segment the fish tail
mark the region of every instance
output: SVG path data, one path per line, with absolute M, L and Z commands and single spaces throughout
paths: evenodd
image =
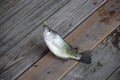
M 89 64 L 92 62 L 92 57 L 91 59 L 92 55 L 92 50 L 86 50 L 88 51 L 81 52 L 80 54 L 81 58 L 80 56 L 79 61 L 84 63 Z

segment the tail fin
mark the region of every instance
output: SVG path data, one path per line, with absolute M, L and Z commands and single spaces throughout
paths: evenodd
M 92 51 L 90 50 L 86 51 L 80 53 L 81 57 L 79 61 L 84 62 L 82 63 L 90 64 L 92 61 L 92 57 L 91 59 L 92 55 Z

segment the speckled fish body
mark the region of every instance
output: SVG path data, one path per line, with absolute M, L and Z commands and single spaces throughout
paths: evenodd
M 85 51 L 78 54 L 76 50 L 69 45 L 68 46 L 68 42 L 67 44 L 65 40 L 64 42 L 64 38 L 63 40 L 62 38 L 58 33 L 54 31 L 46 25 L 46 21 L 43 26 L 44 27 L 44 31 L 43 34 L 45 42 L 50 50 L 52 53 L 53 51 L 53 54 L 60 58 L 66 59 L 70 59 L 69 58 L 77 60 L 84 63 L 89 64 L 90 64 L 92 60 L 91 56 L 92 57 L 91 53 L 93 52 L 90 50 Z
M 76 60 L 80 59 L 80 54 L 78 57 L 74 49 L 63 40 L 61 36 L 54 31 L 52 30 L 47 26 L 44 27 L 44 31 L 43 35 L 44 33 L 44 38 L 45 42 L 50 50 L 52 51 L 50 52 L 54 52 L 52 53 L 58 57 L 65 59 L 70 59 L 68 58 L 76 59 Z

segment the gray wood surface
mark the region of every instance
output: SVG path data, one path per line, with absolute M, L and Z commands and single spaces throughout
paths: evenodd
M 2 23 L 1 30 L 0 28 L 2 34 L 1 34 L 0 38 L 1 36 L 0 46 L 1 44 L 0 49 L 0 51 L 4 50 L 8 50 L 5 48 L 8 47 L 8 48 L 20 41 L 20 39 L 21 39 L 27 35 L 30 30 L 32 31 L 35 27 L 38 27 L 34 24 L 36 20 L 37 23 L 37 18 L 38 16 L 39 24 L 44 20 L 50 16 L 57 11 L 68 2 L 70 1 L 68 0 L 43 0 L 42 3 L 37 4 L 37 0 L 36 3 L 38 7 L 34 6 L 36 7 L 33 7 L 38 9 L 31 9 L 34 11 L 30 11 L 30 8 L 28 11 L 26 10 L 28 7 L 24 10 L 22 11 L 32 12 L 27 15 L 23 13 L 23 16 L 21 11 L 19 15 L 18 13 L 17 16 L 21 15 L 22 16 L 22 20 L 21 21 L 18 17 L 18 20 L 14 20 L 16 21 L 20 22 L 19 21 L 19 19 L 21 24 L 17 23 L 10 25 L 9 22 L 13 21 L 14 19 L 14 16 L 10 21 L 9 19 L 8 24 L 6 22 L 4 26 Z M 23 49 L 22 46 L 21 47 L 22 49 L 16 50 L 15 48 L 14 51 L 9 53 L 10 52 L 3 54 L 5 53 L 0 53 L 1 57 L 0 58 L 0 77 L 2 80 L 4 76 L 4 78 L 6 80 L 14 79 L 14 76 L 18 76 L 19 73 L 22 73 L 20 72 L 26 69 L 26 67 L 25 66 L 18 68 L 20 67 L 18 67 L 20 63 L 19 62 L 23 57 L 22 56 L 26 57 L 23 54 L 20 54 L 22 53 L 20 52 L 25 50 L 22 50 Z M 28 66 L 29 66 L 29 64 L 27 65 L 27 61 L 29 61 L 29 60 L 25 60 L 21 61 L 23 62 L 25 61 L 26 63 L 25 64 L 23 63 L 23 64 Z M 20 70 L 16 70 L 15 68 L 21 69 L 20 68 L 22 69 Z M 27 51 L 29 51 L 29 50 L 26 46 Z M 10 68 L 12 72 L 13 70 L 13 73 L 10 72 Z M 26 54 L 26 50 L 25 53 L 26 56 L 29 57 Z M 23 18 L 24 16 L 28 16 L 24 18 Z M 31 63 L 31 60 L 30 62 L 32 65 L 33 63 L 33 62 Z M 5 26 L 5 25 L 9 25 L 7 26 L 9 27 Z M 39 40 L 42 42 L 44 41 Z M 33 26 L 32 27 L 32 28 L 29 27 Z M 28 45 L 30 43 L 29 41 Z M 32 16 L 30 15 L 31 14 L 32 14 Z M 30 45 L 32 46 L 31 43 Z M 17 63 L 18 61 L 18 64 L 15 63 Z M 32 5 L 34 5 L 33 3 Z M 5 27 L 5 31 L 4 29 Z M 28 31 L 27 29 L 28 27 Z M 4 34 L 5 32 L 5 36 Z M 43 52 L 45 52 L 44 50 Z M 16 60 L 15 58 L 16 56 Z M 3 76 L 1 75 L 5 75 Z M 16 15 L 15 16 L 16 18 Z M 16 26 L 13 26 L 14 25 Z M 34 46 L 34 43 L 33 44 Z M 41 45 L 42 47 L 42 44 Z M 40 46 L 39 47 L 40 49 Z M 20 59 L 17 59 L 18 58 Z
M 12 0 L 0 0 L 0 17 L 2 15 L 13 6 L 18 2 L 20 1 Z
M 31 3 L 21 10 L 9 20 L 8 20 L 3 24 L 1 25 L 0 30 L 0 43 L 1 41 L 0 46 L 1 49 L 0 50 L 1 55 L 6 52 L 6 51 L 12 47 L 27 35 L 37 27 L 39 27 L 37 26 L 43 22 L 43 20 L 44 20 L 49 17 L 61 7 L 69 1 L 70 0 L 42 0 L 42 1 L 40 0 L 39 2 L 37 1 L 33 2 L 34 4 Z M 39 22 L 39 24 L 36 24 L 36 22 Z M 36 6 L 35 4 L 36 2 Z M 31 9 L 28 9 L 29 8 Z
M 120 34 L 120 26 L 116 29 L 118 30 L 116 30 L 103 41 L 93 50 L 93 58 L 92 56 L 93 61 L 92 64 L 88 65 L 82 64 L 80 63 L 66 75 L 60 80 L 120 80 L 120 40 L 119 42 Z M 115 46 L 118 45 L 117 47 Z
M 48 25 L 57 31 L 64 37 L 77 27 L 77 25 L 81 23 L 89 16 L 107 0 L 100 0 L 96 2 L 97 1 L 91 0 L 71 0 L 69 3 L 69 0 L 43 0 L 42 3 L 39 3 L 43 6 L 38 5 L 37 0 L 35 3 L 38 7 L 31 6 L 33 5 L 32 2 L 27 5 L 13 16 L 10 19 L 6 20 L 8 18 L 4 19 L 7 21 L 1 20 L 1 22 L 0 33 L 3 33 L 1 34 L 0 35 L 0 58 L 0 78 L 5 80 L 10 79 L 14 79 L 17 77 L 27 69 L 34 63 L 44 55 L 48 50 L 44 43 L 42 35 L 42 27 L 41 22 L 46 19 L 47 19 Z M 27 8 L 31 7 L 30 8 L 30 9 Z M 96 3 L 98 4 L 93 4 Z
M 17 14 L 10 18 L 10 20 L 8 20 L 6 22 L 4 22 L 4 24 L 2 24 L 0 28 L 0 41 L 2 42 L 0 43 L 0 49 L 1 54 L 6 52 L 8 50 L 21 40 L 39 25 L 44 19 L 48 18 L 49 15 L 51 15 L 52 13 L 54 13 L 55 10 L 54 11 L 51 11 L 51 13 L 50 12 L 46 12 L 46 14 L 44 13 L 44 15 L 42 15 L 43 14 L 43 11 L 48 11 L 43 9 L 44 6 L 43 6 L 46 3 L 46 1 L 49 1 L 50 2 L 49 0 L 44 0 L 44 1 L 41 1 L 42 3 L 40 3 L 39 5 L 37 5 L 38 3 L 37 1 L 34 2 L 28 5 L 17 13 L 16 13 Z M 89 13 L 91 14 L 95 10 L 91 11 L 93 8 L 97 8 L 98 5 L 102 2 L 98 2 L 98 5 L 95 5 L 92 9 L 91 7 L 93 6 L 92 4 L 95 2 L 91 1 L 89 3 L 87 0 L 86 1 L 84 0 L 84 1 L 81 1 L 77 3 L 77 1 L 71 4 L 72 8 L 71 7 L 69 7 L 69 4 L 68 7 L 66 7 L 66 9 L 64 9 L 64 12 L 61 13 L 58 13 L 57 15 L 60 15 L 59 21 L 56 20 L 56 24 L 58 26 L 58 25 L 61 25 L 61 27 L 58 27 L 61 30 L 61 34 L 67 34 L 66 30 L 68 30 L 68 32 L 72 31 L 72 29 L 74 29 L 74 27 L 71 26 L 74 26 L 74 25 L 77 26 L 80 22 L 82 22 L 84 19 L 87 18 L 89 15 L 86 14 Z M 54 18 L 52 17 L 50 23 L 52 23 L 56 19 L 55 15 Z M 82 7 L 86 6 L 86 5 L 91 5 L 90 9 L 86 7 L 82 9 Z M 67 26 L 65 27 L 66 29 L 61 29 L 61 27 L 64 28 L 64 26 Z M 37 6 L 34 5 L 33 7 L 33 4 L 36 4 Z M 42 9 L 38 7 L 41 7 L 42 6 Z M 73 6 L 73 5 L 76 5 L 76 6 Z M 82 6 L 83 4 L 84 6 Z M 33 12 L 35 13 L 33 14 Z M 61 18 L 63 19 L 61 20 Z M 71 24 L 70 22 L 72 22 Z M 42 14 L 41 11 L 42 11 Z M 81 12 L 81 13 L 78 13 Z M 66 24 L 66 25 L 63 25 Z
M 115 30 L 111 35 L 107 37 L 104 41 L 95 48 L 93 52 L 93 63 L 90 65 L 85 65 L 80 63 L 74 68 L 66 75 L 60 80 L 120 80 L 120 52 L 120 25 L 118 28 L 118 31 Z M 116 8 L 119 15 L 120 11 L 120 6 L 119 8 L 120 2 L 117 0 L 113 0 L 108 4 L 112 6 L 108 7 L 110 11 L 111 10 L 115 10 L 116 12 Z M 108 23 L 108 21 L 104 19 L 105 23 Z M 107 15 L 103 15 L 103 16 L 107 16 L 108 17 Z M 115 13 L 113 12 L 112 12 L 113 14 Z M 117 18 L 120 19 L 120 17 Z
M 117 69 L 116 67 L 116 70 L 112 73 L 111 74 L 106 80 L 120 80 L 120 65 Z
M 99 9 L 85 21 L 77 28 L 66 37 L 65 40 L 74 47 L 78 47 L 80 52 L 81 51 L 82 51 L 95 48 L 97 44 L 98 44 L 107 36 L 115 29 L 120 25 L 120 20 L 119 22 L 120 16 L 119 11 L 117 7 L 119 7 L 119 5 L 116 5 L 116 9 L 115 7 L 111 8 L 111 3 L 115 3 L 113 1 L 109 0 L 108 3 L 107 3 Z M 60 59 L 56 58 L 58 57 L 53 56 L 51 52 L 48 52 L 45 56 L 36 63 L 28 70 L 22 75 L 17 79 L 20 80 L 60 80 L 69 70 L 75 66 L 78 62 L 73 60 L 64 61 Z M 65 79 L 65 80 L 69 80 L 73 79 L 71 77 L 69 79 Z M 84 66 L 86 64 L 81 64 L 81 66 Z M 112 11 L 112 15 L 111 13 Z M 74 78 L 73 80 L 75 80 Z M 87 80 L 89 80 L 88 78 Z M 84 67 L 83 68 L 84 70 Z
M 27 5 L 33 1 L 31 0 L 2 0 L 1 4 L 0 5 L 0 12 L 1 10 L 0 15 L 0 25 L 4 23 L 5 22 L 7 21 L 5 20 L 8 20 L 12 17 L 23 8 Z

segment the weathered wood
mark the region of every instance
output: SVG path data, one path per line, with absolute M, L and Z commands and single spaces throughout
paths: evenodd
M 34 6 L 34 9 L 31 10 L 30 8 L 29 10 L 26 10 L 29 6 L 25 7 L 23 10 L 20 11 L 20 13 L 17 14 L 13 18 L 8 21 L 6 21 L 7 22 L 1 25 L 0 33 L 2 33 L 0 34 L 0 41 L 1 43 L 0 43 L 0 48 L 1 48 L 0 51 L 1 54 L 5 53 L 6 51 L 9 50 L 10 48 L 13 47 L 16 43 L 18 43 L 21 39 L 23 39 L 26 35 L 28 35 L 31 31 L 33 31 L 35 28 L 38 27 L 39 24 L 41 24 L 43 21 L 44 20 L 53 14 L 54 14 L 54 12 L 56 12 L 59 8 L 61 8 L 64 4 L 66 4 L 69 0 L 59 0 L 57 1 L 57 0 L 43 0 L 43 1 L 41 1 L 42 3 L 40 3 L 38 6 L 37 1 L 36 1 L 37 7 L 36 6 Z M 22 15 L 19 18 L 15 19 L 17 16 Z M 23 11 L 24 12 L 26 10 L 26 12 L 25 13 L 21 13 Z M 27 14 L 25 14 L 27 12 Z M 21 18 L 20 20 L 19 18 Z M 14 19 L 16 20 L 14 21 Z M 37 22 L 38 24 L 36 24 Z M 34 5 L 32 4 L 32 5 Z M 40 16 L 38 17 L 38 16 Z M 31 6 L 31 5 L 30 5 Z M 10 23 L 11 22 L 11 23 Z M 39 23 L 38 22 L 39 22 Z
M 26 2 L 23 2 L 24 3 L 24 7 L 23 4 L 18 6 L 23 6 L 19 9 L 19 7 L 16 8 L 17 10 L 15 10 L 15 9 L 11 10 L 11 13 L 8 14 L 8 15 L 4 15 L 5 17 L 2 18 L 0 21 L 1 24 L 4 24 L 4 22 L 7 23 L 6 27 L 8 25 L 9 27 L 12 26 L 13 24 L 10 24 L 10 21 L 13 20 L 14 24 L 17 22 L 18 23 L 19 22 L 20 23 L 21 21 L 21 19 L 23 20 L 29 16 L 30 16 L 30 14 L 31 14 L 36 11 L 37 9 L 46 4 L 45 3 L 47 3 L 48 0 L 35 0 L 34 1 L 32 0 L 32 1 L 30 1 L 29 2 L 26 0 Z M 5 17 L 8 18 L 6 21 Z M 12 16 L 9 18 L 9 16 Z M 27 3 L 26 5 L 25 3 Z M 13 13 L 13 12 L 15 12 Z M 15 22 L 15 21 L 17 21 Z M 9 23 L 8 23 L 9 22 Z M 8 25 L 9 24 L 9 25 Z
M 1 44 L 0 43 L 1 51 L 0 49 L 1 54 L 4 53 L 12 47 L 22 39 L 34 29 L 45 19 L 46 19 L 47 16 L 48 16 L 52 13 L 48 12 L 49 13 L 45 15 L 46 14 L 44 14 L 46 17 L 43 16 L 42 17 L 37 15 L 38 13 L 40 16 L 40 12 L 44 12 L 43 11 L 39 11 L 42 9 L 40 7 L 40 10 L 38 8 L 43 5 L 42 4 L 42 2 L 40 6 L 39 4 L 37 8 L 36 6 L 35 9 L 29 10 L 30 12 L 26 11 L 26 9 L 30 6 L 24 7 L 26 8 L 22 10 L 24 11 L 19 11 L 21 12 L 17 14 L 8 21 L 7 21 L 3 24 L 1 25 L 0 34 L 1 32 L 0 36 Z M 78 1 L 76 0 L 75 2 L 71 1 L 71 5 L 66 6 L 66 8 L 64 8 L 63 12 L 61 12 L 51 18 L 51 20 L 50 22 L 52 23 L 51 21 L 54 21 L 55 21 L 57 26 L 60 25 L 61 27 L 56 27 L 60 30 L 60 34 L 68 34 L 66 33 L 72 31 L 72 29 L 76 28 L 72 26 L 76 26 L 88 17 L 90 14 L 100 6 L 101 3 L 102 5 L 103 0 L 101 0 L 95 5 L 93 5 L 94 1 L 90 1 L 90 2 L 86 0 L 82 1 Z M 37 13 L 35 13 L 30 16 L 31 12 L 32 13 L 35 12 Z M 88 9 L 88 6 L 92 6 L 90 7 L 89 8 L 91 9 Z M 27 14 L 24 14 L 24 12 L 27 12 Z M 78 12 L 82 12 L 84 14 L 82 14 Z M 47 2 L 44 0 L 43 3 Z M 34 10 L 38 9 L 37 11 Z M 61 29 L 62 26 L 63 29 Z M 70 31 L 65 31 L 68 30 Z M 52 12 L 54 12 L 53 10 Z M 88 14 L 89 12 L 89 15 Z M 24 15 L 26 16 L 23 16 Z M 34 16 L 35 15 L 37 16 Z M 64 27 L 65 26 L 67 27 Z
M 120 53 L 119 55 L 120 51 L 120 44 L 119 46 L 120 41 L 119 40 L 118 43 L 119 47 L 118 48 L 114 47 L 113 40 L 118 41 L 116 40 L 114 39 L 117 37 L 119 37 L 120 39 L 120 32 L 118 31 L 113 33 L 109 36 L 101 43 L 93 50 L 93 55 L 92 60 L 93 58 L 93 63 L 89 65 L 82 64 L 80 63 L 66 75 L 60 80 L 119 80 L 120 78 L 120 73 L 119 75 L 120 69 L 119 69 L 120 67 Z M 120 31 L 120 26 L 119 29 Z
M 0 78 L 5 79 L 14 79 L 20 75 L 22 73 L 35 62 L 43 56 L 47 51 L 48 50 L 43 41 L 42 34 L 42 26 L 40 22 L 41 22 L 41 18 L 38 19 L 38 15 L 37 17 L 36 15 L 37 19 L 35 17 L 28 19 L 31 21 L 35 18 L 35 20 L 33 20 L 34 24 L 33 26 L 36 27 L 39 25 L 41 25 L 37 28 L 27 30 L 29 29 L 27 29 L 25 33 L 19 31 L 20 25 L 19 26 L 18 24 L 19 28 L 13 31 L 11 36 L 9 35 L 10 38 L 12 36 L 14 32 L 18 32 L 22 34 L 17 34 L 17 37 L 15 36 L 16 41 L 12 39 L 12 42 L 15 42 L 10 44 L 12 45 L 15 43 L 20 42 L 11 49 L 7 52 L 1 56 L 0 61 Z M 96 5 L 93 3 L 97 1 L 92 0 L 88 1 L 90 0 L 71 0 L 70 2 L 57 12 L 52 16 L 51 15 L 49 19 L 47 19 L 48 24 L 54 29 L 57 31 L 64 37 L 68 34 L 75 28 L 78 26 L 75 26 L 79 24 L 83 21 L 105 2 L 107 0 L 99 0 Z M 26 37 L 25 36 L 29 31 L 30 30 L 35 30 L 33 31 Z M 25 38 L 21 41 L 20 41 L 23 37 L 24 36 Z M 60 4 L 61 8 L 64 3 L 65 5 L 65 2 L 61 5 Z M 84 14 L 82 14 L 78 12 L 82 12 Z M 66 2 L 67 4 L 67 0 L 65 0 Z M 28 25 L 27 21 L 25 24 L 27 23 Z M 20 24 L 23 25 L 23 23 Z M 21 35 L 22 37 L 22 38 L 20 37 Z M 8 41 L 10 40 L 8 39 L 7 39 Z M 33 15 L 36 13 L 32 14 Z M 29 28 L 31 27 L 30 25 Z M 60 29 L 57 28 L 59 27 Z M 27 28 L 23 29 L 24 30 Z M 8 46 L 11 47 L 10 45 Z M 67 21 L 68 20 L 70 21 Z
M 1 6 L 0 11 L 1 9 L 0 15 L 1 13 L 0 18 L 0 24 L 2 24 L 3 23 L 14 15 L 20 10 L 33 1 L 31 0 L 5 0 L 7 1 L 4 0 L 3 3 L 0 4 L 0 8 Z
M 113 16 L 109 15 L 110 10 L 109 6 L 110 6 L 108 2 L 106 5 L 101 8 L 96 12 L 82 24 L 77 28 L 70 34 L 64 39 L 74 47 L 80 47 L 80 51 L 82 51 L 95 48 L 98 43 L 99 43 L 109 34 L 117 27 L 120 25 L 120 21 L 118 20 L 120 17 L 120 16 L 117 11 L 112 15 Z M 66 61 L 62 61 L 64 60 L 59 59 L 54 56 L 49 52 L 40 60 L 35 64 L 26 72 L 17 80 L 53 80 L 62 79 L 60 78 L 64 76 L 65 72 L 66 73 L 74 66 L 79 62 L 77 62 L 72 60 Z M 106 21 L 100 21 L 107 17 L 109 17 L 108 22 L 107 24 Z M 82 64 L 81 62 L 81 66 L 83 66 L 86 64 Z M 106 12 L 108 13 L 103 13 Z M 109 2 L 111 2 L 110 0 Z M 70 78 L 69 80 L 71 80 Z M 102 10 L 103 9 L 105 10 Z
M 112 75 L 108 78 L 105 80 L 120 80 L 120 66 L 119 66 Z
M 119 69 L 120 63 L 119 65 L 120 57 L 120 47 L 119 42 L 120 34 L 119 29 L 120 31 L 120 26 L 117 32 L 116 30 L 107 38 L 96 48 L 95 49 L 93 55 L 93 62 L 92 64 L 87 66 L 88 65 L 83 65 L 80 63 L 72 70 L 60 80 L 80 80 L 78 79 L 83 80 L 110 80 L 108 79 L 113 80 L 119 80 L 120 77 L 117 76 L 120 76 L 120 75 L 116 73 L 118 72 L 114 73 L 113 73 L 118 67 Z M 120 21 L 119 18 L 120 20 L 120 6 L 119 8 L 120 3 L 116 0 L 114 1 L 110 1 L 108 5 L 109 11 L 105 11 L 106 9 L 107 8 L 103 8 L 99 10 L 101 11 L 99 13 L 103 16 L 101 17 L 105 16 L 104 17 L 101 21 L 103 22 L 103 21 L 108 24 L 111 22 L 108 21 L 109 15 L 115 16 L 116 15 L 116 11 L 117 11 L 119 15 L 117 19 L 116 20 Z M 105 10 L 103 11 L 102 11 L 103 9 Z M 109 14 L 106 14 L 107 13 Z
M 19 69 L 18 66 L 19 66 L 19 62 L 22 58 L 22 56 L 24 56 L 24 59 L 26 59 L 25 56 L 29 57 L 27 55 L 29 55 L 29 53 L 26 55 L 26 54 L 26 50 L 24 55 L 19 53 L 22 53 L 20 52 L 25 50 L 22 50 L 20 48 L 21 51 L 15 49 L 14 48 L 13 54 L 11 51 L 9 54 L 9 52 L 5 54 L 0 54 L 2 55 L 4 55 L 0 57 L 0 72 L 0 78 L 3 78 L 5 76 L 5 79 L 13 79 L 17 76 L 18 76 L 19 73 L 21 73 L 21 71 L 27 68 L 25 66 L 21 67 L 22 70 L 16 70 L 11 66 L 13 66 Z M 33 17 L 34 19 L 36 15 L 37 18 L 38 15 L 41 15 L 40 18 L 39 22 L 43 22 L 41 20 L 44 20 L 44 19 L 49 17 L 50 16 L 55 12 L 57 11 L 69 1 L 70 0 L 58 0 L 60 1 L 54 0 L 56 1 L 52 0 L 46 0 L 49 2 L 45 3 L 43 4 L 45 5 L 40 5 L 38 8 L 41 10 L 36 11 L 33 16 L 30 16 L 28 20 L 30 20 L 31 18 L 31 21 Z M 15 31 L 16 31 L 20 33 L 21 26 L 17 26 L 17 29 L 13 30 L 11 34 L 12 36 L 13 38 L 15 33 L 16 37 L 18 34 L 16 36 Z M 13 69 L 10 71 L 12 71 L 17 72 L 12 74 L 10 73 L 12 72 L 8 72 L 11 70 L 8 69 Z M 38 40 L 42 43 L 41 45 L 42 47 L 43 42 L 44 41 Z M 10 35 L 7 35 L 8 38 L 11 37 Z M 31 48 L 32 45 L 31 44 L 29 46 L 31 50 Z M 15 63 L 18 62 L 17 66 L 16 67 Z M 1 74 L 5 74 L 3 77 Z M 28 48 L 27 52 L 28 51 L 30 52 Z M 31 63 L 30 65 L 34 63 L 29 62 Z M 35 24 L 33 25 L 37 27 Z M 9 42 L 9 38 L 7 41 Z M 45 52 L 45 50 L 43 49 L 44 51 L 42 52 Z M 24 46 L 21 46 L 22 49 L 23 49 L 22 47 Z M 2 49 L 5 47 L 0 48 Z M 14 53 L 14 51 L 15 51 L 17 52 Z M 33 43 L 35 41 L 34 39 Z M 12 41 L 13 43 L 15 42 L 13 41 Z M 29 43 L 27 43 L 28 46 Z M 31 57 L 33 55 L 32 53 Z M 22 61 L 23 63 L 24 61 L 24 60 Z M 30 60 L 25 60 L 27 61 L 28 61 Z M 35 49 L 34 47 L 34 49 L 33 52 Z M 18 57 L 19 59 L 16 58 Z M 46 10 L 46 14 L 45 12 Z M 35 14 L 39 14 L 37 15 Z M 40 47 L 39 45 L 38 47 Z M 19 58 L 20 56 L 21 58 Z M 12 64 L 11 62 L 12 60 Z M 28 64 L 27 66 L 29 66 Z M 42 8 L 39 8 L 40 7 Z M 32 43 L 32 40 L 31 41 Z M 2 45 L 2 42 L 1 43 Z M 27 47 L 26 48 L 27 50 Z M 7 75 L 8 74 L 10 75 Z
M 0 17 L 2 15 L 14 5 L 15 5 L 17 1 L 15 0 L 4 0 L 0 1 Z

